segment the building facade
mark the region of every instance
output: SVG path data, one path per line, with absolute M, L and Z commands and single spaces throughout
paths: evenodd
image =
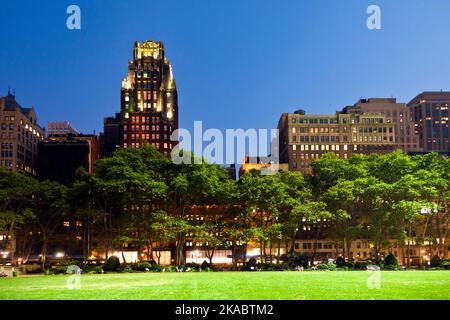
M 0 165 L 15 171 L 25 172 L 34 176 L 37 174 L 37 152 L 38 142 L 44 139 L 45 133 L 43 129 L 38 125 L 36 113 L 34 107 L 30 108 L 23 108 L 17 102 L 14 95 L 10 91 L 6 97 L 0 97 L 0 140 L 1 146 L 0 161 Z
M 324 154 L 332 152 L 345 159 L 354 154 L 388 153 L 395 150 L 395 134 L 394 125 L 386 115 L 381 113 L 363 112 L 356 108 L 347 108 L 333 115 L 306 115 L 303 110 L 299 110 L 294 113 L 283 113 L 278 124 L 280 143 L 280 163 L 288 163 L 290 170 L 305 173 L 311 173 L 311 162 Z
M 39 154 L 38 165 L 38 179 L 45 180 L 57 181 L 61 183 L 70 183 L 73 179 L 77 169 L 83 167 L 88 173 L 93 173 L 95 169 L 95 164 L 100 156 L 100 145 L 98 136 L 94 135 L 87 135 L 79 134 L 75 135 L 70 134 L 66 135 L 56 135 L 48 136 L 47 140 L 39 142 L 38 150 Z
M 121 114 L 117 113 L 114 117 L 108 117 L 104 119 L 104 128 L 103 133 L 101 133 L 99 138 L 101 146 L 101 157 L 111 157 L 113 154 L 121 145 L 122 129 L 121 131 L 122 125 Z
M 450 141 L 449 114 L 450 92 L 423 92 L 417 96 L 408 103 L 408 107 L 410 108 L 415 124 L 415 130 L 419 138 L 419 143 L 424 152 L 439 152 L 446 153 L 450 152 Z
M 121 100 L 121 147 L 125 148 L 132 147 L 138 147 L 145 143 L 153 144 L 159 151 L 166 154 L 170 153 L 175 143 L 169 139 L 174 130 L 178 128 L 178 98 L 175 80 L 173 76 L 171 64 L 165 55 L 164 47 L 162 42 L 146 41 L 142 43 L 135 42 L 133 60 L 128 63 L 128 77 L 122 81 Z
M 404 103 L 400 103 L 394 98 L 372 98 L 368 99 L 361 99 L 352 107 L 347 107 L 348 110 L 352 108 L 362 113 L 379 113 L 385 115 L 387 118 L 387 122 L 394 124 L 395 140 L 396 148 L 400 149 L 408 153 L 415 153 L 423 151 L 419 144 L 419 136 L 416 134 L 414 118 L 410 108 Z
M 57 121 L 53 122 L 48 122 L 47 129 L 47 135 L 50 136 L 64 135 L 71 134 L 75 135 L 80 133 L 67 121 Z

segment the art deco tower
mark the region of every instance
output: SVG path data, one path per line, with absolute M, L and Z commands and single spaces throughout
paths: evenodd
M 122 148 L 137 147 L 146 143 L 152 144 L 163 153 L 169 154 L 176 142 L 171 141 L 170 137 L 174 130 L 178 128 L 178 101 L 176 84 L 173 76 L 171 64 L 165 55 L 163 42 L 147 41 L 142 43 L 136 42 L 133 50 L 134 55 L 133 60 L 128 62 L 128 77 L 122 81 L 121 98 L 121 144 Z

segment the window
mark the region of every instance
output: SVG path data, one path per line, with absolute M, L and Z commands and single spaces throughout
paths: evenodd
M 70 222 L 68 221 L 64 221 L 63 224 L 64 227 L 70 227 Z

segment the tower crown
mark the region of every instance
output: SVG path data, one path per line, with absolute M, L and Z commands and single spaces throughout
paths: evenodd
M 134 48 L 134 53 L 135 59 L 140 59 L 144 57 L 152 57 L 155 59 L 159 59 L 163 57 L 164 57 L 164 50 L 162 42 L 158 42 L 146 40 L 146 41 L 141 44 L 140 42 L 136 42 Z

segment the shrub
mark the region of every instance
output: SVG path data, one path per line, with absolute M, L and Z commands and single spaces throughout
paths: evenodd
M 67 271 L 68 266 L 58 266 L 56 267 L 51 269 L 50 272 L 52 274 L 65 274 Z
M 211 268 L 211 265 L 205 260 L 204 260 L 201 265 L 200 268 L 203 270 L 207 270 L 205 269 Z
M 117 271 L 120 266 L 120 262 L 119 258 L 115 256 L 110 256 L 105 263 L 104 268 L 104 270 L 108 272 L 112 272 Z
M 17 277 L 18 276 L 18 272 L 17 271 L 13 271 L 12 274 L 13 277 Z
M 86 266 L 82 268 L 83 273 L 90 274 L 99 274 L 103 273 L 103 268 L 100 266 Z
M 135 263 L 131 265 L 131 269 L 137 271 L 144 271 L 149 270 L 149 271 L 154 269 L 153 265 L 150 262 L 144 261 L 142 262 Z
M 336 266 L 340 268 L 342 268 L 346 266 L 346 262 L 344 257 L 340 256 L 339 256 L 336 261 Z
M 368 264 L 365 262 L 358 262 L 354 263 L 354 269 L 359 270 L 367 270 L 367 268 Z
M 246 266 L 245 267 L 246 271 L 255 271 L 257 270 L 256 266 L 257 268 L 257 263 L 256 259 L 252 257 L 252 258 L 248 259 L 250 260 L 246 262 Z
M 256 265 L 257 270 L 270 271 L 278 271 L 282 270 L 282 267 L 283 266 L 272 263 L 260 263 Z
M 390 270 L 395 271 L 399 270 L 399 269 L 398 265 L 385 265 L 384 268 L 384 270 Z
M 431 259 L 430 263 L 430 267 L 433 268 L 440 268 L 442 266 L 442 262 L 441 258 L 437 255 L 436 255 Z
M 317 270 L 328 271 L 335 271 L 337 268 L 336 264 L 332 263 L 322 263 L 318 265 L 317 266 Z
M 398 263 L 396 257 L 392 254 L 390 254 L 386 256 L 384 260 L 384 265 L 386 269 L 389 266 L 398 266 Z
M 121 273 L 129 273 L 133 271 L 131 267 L 129 265 L 125 264 L 121 265 L 114 271 Z
M 292 269 L 295 269 L 295 267 L 303 267 L 305 270 L 308 266 L 309 262 L 309 258 L 307 255 L 303 254 L 299 254 L 295 252 L 292 254 L 285 254 L 280 257 L 280 260 L 288 264 L 289 264 Z
M 165 268 L 162 269 L 165 270 L 167 272 L 175 272 L 176 270 L 174 266 L 170 265 Z
M 291 271 L 295 269 L 295 267 L 294 267 L 290 264 L 286 262 L 283 262 L 281 266 L 281 269 L 284 271 Z
M 75 266 L 81 267 L 83 264 L 83 262 L 78 260 L 72 259 L 68 259 L 70 260 L 66 260 L 63 264 L 62 262 L 61 266 L 65 266 L 66 267 L 74 265 Z
M 355 264 L 352 262 L 346 262 L 345 265 L 346 268 L 349 269 L 353 269 L 355 268 Z
M 442 259 L 441 266 L 441 267 L 447 270 L 449 270 L 450 268 L 450 259 L 444 259 L 443 261 Z

